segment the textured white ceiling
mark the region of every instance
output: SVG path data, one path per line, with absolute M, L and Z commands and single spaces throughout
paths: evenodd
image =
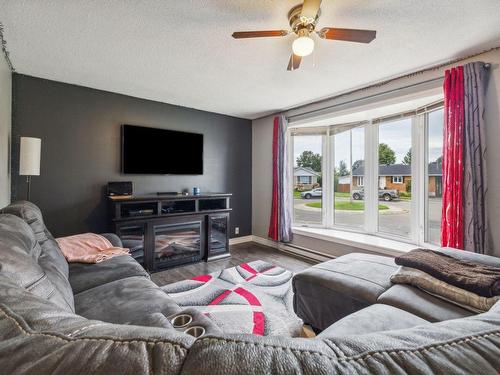
M 323 0 L 319 27 L 328 26 L 374 29 L 378 31 L 377 39 L 369 45 L 317 40 L 315 56 L 305 59 L 300 70 L 286 72 L 293 37 L 241 40 L 231 39 L 232 31 L 287 28 L 287 10 L 300 2 L 296 0 L 141 0 L 48 0 L 42 1 L 0 0 L 0 22 L 4 23 L 6 38 L 14 67 L 21 73 L 164 102 L 251 119 L 351 89 L 500 44 L 500 1 L 494 0 Z

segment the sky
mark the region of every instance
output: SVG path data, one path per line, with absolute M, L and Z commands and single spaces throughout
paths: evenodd
M 396 156 L 396 163 L 402 163 L 403 159 L 411 146 L 411 120 L 409 118 L 379 125 L 379 142 L 388 144 L 395 152 Z M 442 155 L 442 144 L 443 110 L 442 109 L 430 113 L 428 130 L 429 134 L 429 160 L 432 162 Z M 294 165 L 296 166 L 297 157 L 305 150 L 310 150 L 316 153 L 322 154 L 322 140 L 320 135 L 313 135 L 309 136 L 294 136 Z M 349 130 L 335 135 L 334 147 L 335 157 L 335 164 L 337 168 L 341 159 L 348 163 L 350 155 L 350 139 Z M 364 151 L 364 133 L 363 128 L 356 128 L 352 130 L 352 162 L 363 159 Z

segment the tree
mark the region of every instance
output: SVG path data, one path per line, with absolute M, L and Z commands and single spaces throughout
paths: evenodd
M 388 145 L 384 143 L 380 143 L 379 146 L 379 165 L 390 165 L 395 164 L 396 160 L 396 156 L 394 150 L 391 149 Z
M 412 151 L 412 149 L 410 148 L 404 157 L 402 163 L 406 165 L 411 165 Z
M 353 172 L 354 171 L 364 166 L 364 160 L 357 160 L 353 163 L 352 168 Z
M 303 151 L 297 158 L 296 162 L 298 167 L 308 167 L 317 172 L 321 172 L 321 170 L 322 158 L 320 154 L 317 154 L 311 151 L 307 150 L 308 151 Z
M 338 173 L 339 176 L 346 176 L 350 174 L 349 170 L 348 169 L 345 161 L 344 160 L 340 160 L 339 164 Z

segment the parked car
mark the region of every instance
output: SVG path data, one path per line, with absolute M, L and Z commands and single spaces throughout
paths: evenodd
M 379 199 L 383 199 L 385 201 L 390 201 L 394 199 L 399 199 L 399 194 L 397 190 L 393 190 L 379 189 L 378 195 Z M 356 200 L 363 200 L 364 198 L 364 189 L 356 189 L 358 190 L 353 190 L 352 195 L 353 199 Z
M 317 188 L 307 191 L 301 192 L 300 196 L 301 196 L 302 199 L 310 199 L 316 197 L 322 197 L 322 188 Z

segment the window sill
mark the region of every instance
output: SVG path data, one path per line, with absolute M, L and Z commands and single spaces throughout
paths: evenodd
M 359 248 L 365 250 L 390 255 L 397 255 L 401 253 L 405 253 L 418 248 L 419 246 L 399 241 L 384 238 L 373 235 L 339 230 L 335 229 L 315 228 L 295 227 L 291 230 L 296 234 L 306 236 L 326 241 L 329 241 Z

